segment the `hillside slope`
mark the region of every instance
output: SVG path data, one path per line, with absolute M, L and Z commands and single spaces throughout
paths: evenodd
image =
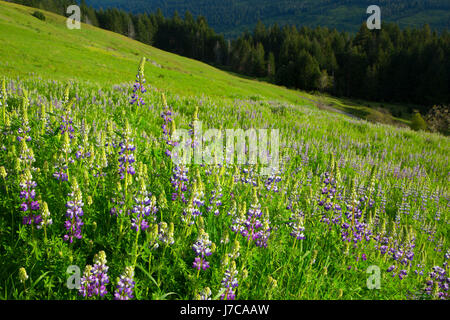
M 72 79 L 87 80 L 101 84 L 115 84 L 132 81 L 135 76 L 136 66 L 141 56 L 147 57 L 150 61 L 146 66 L 147 82 L 152 85 L 182 95 L 205 95 L 235 98 L 256 98 L 260 97 L 297 103 L 311 104 L 300 98 L 298 92 L 266 83 L 235 76 L 200 62 L 163 51 L 117 34 L 84 24 L 79 30 L 68 30 L 65 18 L 45 11 L 46 20 L 42 21 L 31 15 L 36 9 L 0 1 L 0 74 L 11 77 L 19 76 L 23 77 L 35 74 L 47 79 L 66 80 Z
M 6 2 L 0 0 L 0 76 L 23 78 L 38 75 L 42 78 L 66 81 L 72 79 L 95 82 L 100 85 L 109 85 L 134 81 L 136 66 L 142 55 L 151 61 L 146 64 L 146 74 L 148 83 L 159 89 L 169 90 L 174 94 L 246 99 L 257 100 L 274 100 L 304 105 L 321 105 L 326 104 L 340 110 L 371 121 L 402 124 L 408 124 L 408 116 L 404 119 L 398 119 L 374 109 L 373 107 L 393 109 L 403 108 L 403 106 L 391 105 L 362 101 L 353 101 L 329 97 L 317 97 L 310 94 L 231 74 L 201 62 L 163 51 L 115 33 L 84 24 L 80 30 L 68 30 L 65 17 L 43 11 L 47 19 L 43 22 L 31 15 L 36 9 Z

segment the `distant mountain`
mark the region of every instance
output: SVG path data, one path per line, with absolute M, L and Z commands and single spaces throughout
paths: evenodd
M 187 9 L 195 16 L 201 15 L 205 16 L 209 24 L 216 31 L 228 37 L 235 37 L 246 29 L 252 30 L 259 19 L 266 25 L 276 23 L 280 25 L 291 24 L 312 26 L 324 26 L 342 31 L 357 32 L 359 27 L 367 18 L 366 10 L 369 5 L 375 4 L 381 7 L 382 20 L 389 22 L 397 22 L 401 28 L 412 27 L 420 27 L 427 23 L 433 29 L 441 31 L 445 29 L 450 29 L 450 1 L 446 0 L 308 0 L 170 0 L 166 1 L 160 0 L 86 0 L 86 3 L 96 8 L 104 8 L 117 7 L 134 13 L 145 12 L 155 12 L 159 7 L 165 16 L 171 16 L 176 10 L 182 17 Z

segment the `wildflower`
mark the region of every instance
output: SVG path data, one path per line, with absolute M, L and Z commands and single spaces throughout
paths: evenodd
M 135 198 L 135 204 L 131 211 L 135 216 L 131 219 L 132 223 L 132 229 L 136 231 L 140 228 L 143 230 L 147 229 L 149 227 L 147 219 L 150 219 L 156 222 L 156 214 L 158 210 L 156 206 L 156 197 L 151 195 L 151 193 L 146 190 L 145 183 L 144 181 L 141 181 L 141 186 L 140 190 L 138 194 Z
M 255 244 L 260 247 L 267 247 L 267 241 L 270 235 L 271 228 L 270 227 L 270 222 L 267 209 L 263 217 L 261 207 L 258 201 L 257 194 L 255 188 L 253 196 L 253 202 L 248 211 L 244 221 L 241 220 L 237 222 L 241 225 L 233 227 L 232 225 L 232 229 L 239 231 L 243 237 L 247 238 L 247 241 L 255 241 Z
M 122 141 L 119 145 L 120 149 L 119 154 L 119 169 L 120 179 L 124 179 L 130 175 L 135 175 L 135 170 L 133 164 L 135 160 L 133 152 L 134 152 L 136 148 L 133 143 L 133 139 L 131 136 L 132 132 L 128 121 L 126 121 L 125 126 L 124 137 Z
M 158 225 L 158 239 L 162 244 L 167 245 L 172 245 L 174 242 L 174 224 L 172 223 L 171 222 L 168 226 L 166 222 L 160 222 Z
M 237 272 L 235 261 L 231 261 L 231 267 L 225 271 L 224 276 L 221 283 L 222 285 L 222 289 L 224 289 L 224 293 L 222 293 L 221 298 L 221 300 L 234 300 L 236 296 L 235 291 L 238 286 L 238 280 L 237 278 L 238 274 L 238 270 Z
M 38 229 L 40 229 L 45 226 L 50 225 L 53 223 L 53 222 L 50 216 L 50 211 L 49 211 L 47 203 L 44 201 L 43 203 L 42 201 L 41 216 L 42 219 L 40 225 L 37 226 Z
M 19 270 L 19 280 L 22 284 L 23 283 L 28 279 L 28 276 L 25 268 L 21 267 Z
M 171 179 L 171 183 L 175 190 L 175 191 L 172 195 L 172 201 L 176 200 L 179 197 L 183 202 L 187 202 L 185 198 L 184 193 L 187 189 L 187 183 L 189 179 L 187 175 L 188 174 L 189 168 L 182 165 L 178 166 L 174 166 L 173 171 L 173 173 Z
M 129 266 L 125 268 L 125 272 L 117 279 L 117 283 L 116 290 L 114 294 L 114 299 L 117 300 L 129 300 L 134 298 L 133 294 L 134 284 L 135 286 L 134 277 L 134 268 L 130 266 Z
M 169 148 L 165 152 L 167 156 L 171 157 L 171 151 L 169 150 L 171 146 L 176 146 L 177 142 L 171 140 L 172 134 L 175 130 L 174 122 L 172 118 L 172 111 L 168 105 L 164 93 L 162 94 L 163 104 L 163 110 L 161 114 L 162 120 L 163 118 L 163 123 L 161 126 L 163 133 L 163 139 Z
M 31 148 L 27 146 L 25 139 L 22 139 L 20 143 L 20 154 L 18 160 L 18 164 L 24 164 L 24 166 L 33 170 L 32 164 L 35 162 L 34 152 Z
M 61 148 L 61 152 L 58 158 L 54 167 L 56 171 L 52 174 L 56 179 L 62 181 L 68 181 L 68 169 L 70 164 L 74 163 L 75 160 L 71 157 L 72 150 L 71 145 L 70 137 L 67 131 L 63 135 L 63 143 Z
M 66 217 L 69 219 L 65 221 L 65 226 L 68 234 L 64 235 L 64 240 L 72 243 L 74 237 L 78 239 L 82 239 L 81 228 L 83 224 L 84 224 L 81 219 L 83 212 L 82 207 L 85 205 L 82 201 L 82 194 L 80 189 L 76 180 L 74 179 L 72 183 L 72 192 L 68 194 L 70 198 L 66 204 L 67 209 L 66 212 Z
M 27 215 L 23 217 L 23 224 L 31 224 L 33 223 L 37 225 L 41 223 L 42 219 L 39 214 L 35 214 L 39 209 L 39 202 L 35 198 L 36 194 L 34 188 L 38 185 L 32 180 L 32 176 L 30 170 L 26 169 L 24 174 L 22 175 L 20 185 L 21 188 L 20 197 L 23 201 L 20 207 L 23 212 L 27 214 Z
M 202 269 L 205 270 L 210 267 L 209 263 L 206 259 L 206 257 L 211 255 L 212 253 L 210 246 L 211 248 L 212 243 L 209 239 L 209 237 L 207 233 L 202 229 L 200 229 L 199 234 L 199 238 L 198 236 L 197 240 L 192 247 L 192 248 L 197 256 L 193 264 L 193 268 L 197 269 L 198 270 Z
M 6 179 L 7 175 L 6 168 L 5 170 L 4 166 L 1 166 L 0 169 L 0 176 L 4 179 Z
M 218 216 L 220 213 L 219 209 L 222 204 L 221 198 L 223 197 L 222 190 L 219 180 L 218 176 L 216 176 L 216 183 L 215 185 L 216 189 L 211 190 L 211 196 L 209 200 L 209 205 L 207 208 L 207 212 L 213 211 L 215 216 Z
M 68 103 L 66 99 L 67 104 L 66 104 L 64 112 L 64 114 L 60 116 L 60 127 L 59 127 L 61 135 L 65 135 L 67 133 L 69 138 L 72 139 L 74 138 L 74 131 L 72 112 L 71 108 L 73 104 L 76 101 L 73 99 L 69 102 Z
M 109 278 L 107 274 L 109 267 L 105 265 L 107 263 L 105 251 L 101 251 L 95 255 L 93 260 L 94 264 L 93 266 L 89 265 L 86 266 L 81 282 L 79 292 L 82 296 L 87 297 L 98 296 L 102 297 L 108 293 L 106 287 L 109 282 Z
M 298 240 L 304 240 L 305 236 L 303 232 L 305 231 L 304 224 L 304 215 L 302 211 L 299 211 L 299 212 L 291 214 L 288 225 L 292 230 L 290 234 L 293 237 Z
M 212 293 L 210 288 L 209 287 L 205 287 L 201 292 L 201 293 L 196 295 L 196 300 L 211 300 L 211 295 Z
M 137 75 L 136 76 L 136 80 L 133 86 L 133 93 L 131 97 L 130 103 L 131 105 L 136 104 L 137 106 L 141 106 L 145 105 L 145 103 L 141 95 L 145 93 L 146 89 L 144 85 L 146 81 L 145 79 L 144 72 L 144 67 L 146 59 L 143 57 L 140 63 Z
M 200 209 L 204 204 L 203 196 L 204 194 L 201 188 L 197 182 L 194 185 L 193 189 L 189 203 L 187 207 L 183 212 L 183 214 L 182 221 L 183 221 L 191 225 L 194 223 L 194 219 L 197 217 L 202 215 L 202 213 Z M 193 219 L 190 218 L 192 217 Z
M 31 127 L 29 126 L 29 122 L 28 118 L 27 109 L 25 106 L 22 106 L 22 121 L 21 126 L 22 127 L 18 128 L 18 133 L 17 140 L 20 141 L 24 140 L 28 142 L 31 141 L 31 137 L 29 135 L 30 130 L 31 132 Z

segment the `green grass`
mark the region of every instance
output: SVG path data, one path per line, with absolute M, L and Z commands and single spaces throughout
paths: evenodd
M 203 94 L 233 98 L 244 98 L 259 95 L 266 99 L 280 100 L 298 104 L 305 103 L 294 90 L 290 90 L 266 83 L 235 76 L 200 62 L 163 51 L 123 36 L 88 25 L 83 24 L 79 30 L 67 30 L 65 18 L 45 11 L 46 21 L 41 21 L 31 15 L 35 9 L 0 1 L 0 74 L 12 77 L 19 76 L 24 77 L 34 73 L 46 79 L 70 80 L 68 79 L 87 80 L 101 84 L 115 84 L 132 81 L 135 77 L 136 61 L 144 56 L 162 66 L 162 68 L 147 63 L 147 81 L 153 86 L 184 95 L 199 95 Z

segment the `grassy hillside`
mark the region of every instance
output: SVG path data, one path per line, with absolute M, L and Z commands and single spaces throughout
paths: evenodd
M 266 83 L 246 79 L 231 75 L 203 63 L 176 55 L 168 53 L 114 33 L 83 24 L 80 30 L 68 30 L 65 18 L 45 11 L 46 20 L 42 21 L 31 15 L 35 9 L 0 1 L 0 74 L 8 76 L 23 76 L 33 74 L 46 78 L 63 80 L 74 79 L 94 81 L 100 84 L 114 84 L 132 81 L 135 76 L 136 63 L 142 55 L 156 63 L 147 65 L 147 80 L 151 85 L 184 95 L 189 94 L 199 95 L 204 94 L 234 98 L 255 97 L 259 96 L 269 99 L 285 100 L 294 103 L 304 103 L 296 91 L 289 90 Z
M 47 20 L 42 21 L 31 15 L 36 9 L 0 1 L 0 74 L 10 77 L 27 77 L 35 75 L 46 79 L 67 80 L 74 79 L 91 81 L 100 85 L 108 85 L 133 81 L 136 63 L 142 55 L 154 62 L 147 64 L 147 81 L 153 86 L 182 95 L 203 95 L 258 100 L 275 100 L 304 105 L 314 105 L 319 99 L 309 94 L 236 75 L 223 71 L 200 62 L 163 51 L 109 31 L 83 24 L 80 30 L 69 30 L 66 26 L 66 18 L 44 11 Z M 321 99 L 334 108 L 357 116 L 361 118 L 389 123 L 408 123 L 409 114 L 405 113 L 400 121 L 387 114 L 370 108 L 374 103 L 352 101 L 334 98 Z

